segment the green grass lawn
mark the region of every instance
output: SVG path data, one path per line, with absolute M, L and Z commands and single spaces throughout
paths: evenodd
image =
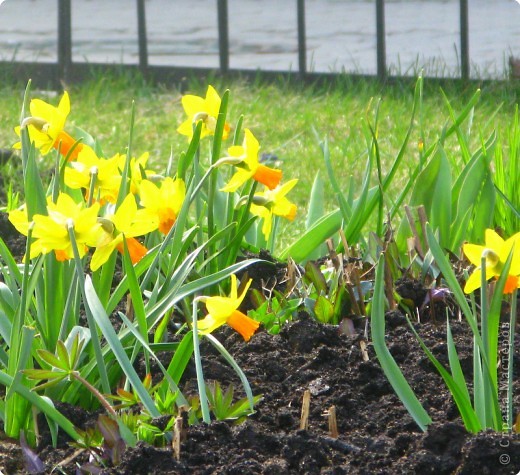
M 408 128 L 413 100 L 414 80 L 382 86 L 375 81 L 340 81 L 330 86 L 295 86 L 284 83 L 272 84 L 217 80 L 214 85 L 221 94 L 227 87 L 231 91 L 228 121 L 234 124 L 242 113 L 245 127 L 250 128 L 259 140 L 262 152 L 275 154 L 279 157 L 285 180 L 296 177 L 301 181 L 290 195 L 302 211 L 288 233 L 297 233 L 303 224 L 311 186 L 318 169 L 327 177 L 318 140 L 327 137 L 337 181 L 346 184 L 350 176 L 360 177 L 365 167 L 367 143 L 363 122 L 374 124 L 375 110 L 379 107 L 377 134 L 383 166 L 388 166 L 396 155 Z M 134 133 L 133 156 L 150 151 L 152 168 L 163 169 L 171 153 L 176 157 L 187 147 L 187 140 L 175 131 L 185 116 L 180 102 L 181 94 L 177 88 L 151 87 L 138 80 L 100 77 L 96 80 L 68 87 L 71 98 L 71 113 L 67 122 L 83 128 L 99 140 L 107 157 L 123 151 L 127 145 L 132 104 L 135 100 L 136 119 Z M 489 135 L 494 129 L 504 135 L 511 121 L 518 98 L 519 85 L 515 82 L 483 84 L 481 98 L 470 121 L 463 128 L 471 133 L 473 143 Z M 415 121 L 415 126 L 405 159 L 405 164 L 412 165 L 418 160 L 421 135 L 427 147 L 435 141 L 450 118 L 439 83 L 426 79 L 423 106 Z M 24 86 L 4 87 L 0 90 L 0 148 L 8 148 L 17 140 L 12 128 L 19 123 Z M 460 111 L 479 86 L 476 82 L 466 85 L 454 82 L 444 84 L 444 91 L 455 111 Z M 191 80 L 185 92 L 204 96 L 207 84 Z M 20 170 L 13 162 L 4 165 L 3 173 L 8 182 L 11 176 L 15 183 Z M 404 165 L 394 185 L 396 192 L 408 177 L 408 166 Z M 34 89 L 31 97 L 41 97 L 56 105 L 58 98 Z M 330 186 L 325 185 L 326 205 L 330 209 L 335 205 Z M 458 151 L 455 137 L 448 145 L 448 152 L 456 161 Z

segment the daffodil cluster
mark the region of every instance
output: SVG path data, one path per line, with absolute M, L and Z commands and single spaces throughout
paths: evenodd
M 290 202 L 286 196 L 299 180 L 293 179 L 282 185 L 282 170 L 263 165 L 259 160 L 260 143 L 249 128 L 245 128 L 242 144 L 228 146 L 227 155 L 216 161 L 216 166 L 232 165 L 236 169 L 228 182 L 219 191 L 234 193 L 244 188 L 246 184 L 252 180 L 264 186 L 263 190 L 255 193 L 250 201 L 250 213 L 263 219 L 262 232 L 268 242 L 272 229 L 273 216 L 280 216 L 292 221 L 296 217 L 297 208 L 295 204 Z M 258 327 L 258 323 L 242 313 L 238 309 L 250 284 L 250 280 L 241 295 L 237 295 L 236 277 L 232 275 L 232 285 L 230 297 L 200 297 L 206 304 L 208 314 L 199 324 L 200 333 L 209 333 L 225 323 L 229 325 L 242 335 L 245 340 L 249 340 Z M 212 86 L 208 86 L 205 98 L 186 94 L 182 99 L 182 105 L 188 117 L 178 128 L 178 132 L 191 139 L 196 125 L 201 122 L 201 138 L 215 134 L 221 103 L 221 98 Z M 232 129 L 226 121 L 220 140 L 226 140 Z M 247 201 L 247 196 L 243 196 L 237 200 L 238 205 Z
M 77 140 L 66 125 L 71 108 L 69 94 L 65 92 L 56 107 L 38 98 L 30 102 L 30 115 L 14 130 L 19 137 L 25 129 L 30 140 L 43 156 L 57 152 L 62 158 L 59 187 L 47 199 L 45 206 L 38 206 L 38 213 L 29 213 L 30 206 L 25 205 L 9 212 L 9 219 L 19 232 L 30 237 L 28 258 L 32 259 L 44 254 L 53 253 L 59 262 L 75 258 L 75 246 L 80 257 L 90 256 L 90 269 L 95 271 L 102 267 L 116 251 L 123 253 L 128 250 L 132 263 L 137 263 L 148 251 L 146 244 L 148 234 L 167 235 L 175 224 L 186 197 L 187 187 L 183 179 L 175 176 L 164 176 L 148 166 L 149 152 L 137 157 L 130 157 L 125 154 L 103 155 L 94 140 Z M 229 145 L 223 157 L 212 157 L 213 172 L 232 166 L 234 169 L 225 185 L 213 191 L 233 194 L 236 205 L 248 204 L 250 213 L 262 220 L 262 233 L 267 242 L 273 230 L 273 217 L 278 216 L 293 220 L 296 214 L 296 205 L 290 202 L 286 196 L 297 183 L 296 178 L 282 184 L 282 170 L 261 163 L 259 142 L 251 130 L 245 127 L 242 142 Z M 218 126 L 222 101 L 215 88 L 209 85 L 205 97 L 183 95 L 182 105 L 187 116 L 177 130 L 193 142 L 195 128 L 200 127 L 200 139 L 210 137 L 220 143 L 230 137 L 232 128 L 228 122 Z M 233 275 L 230 297 L 212 296 L 200 298 L 206 302 L 208 314 L 198 325 L 202 334 L 211 332 L 225 322 L 233 327 L 248 341 L 259 325 L 238 310 L 249 285 L 237 296 L 236 279 Z M 22 148 L 19 140 L 13 148 Z M 263 190 L 256 190 L 257 185 L 263 186 Z
M 57 108 L 39 99 L 33 99 L 30 104 L 31 116 L 25 119 L 15 131 L 19 136 L 22 127 L 27 127 L 30 139 L 44 156 L 55 149 L 68 160 L 64 173 L 64 190 L 54 200 L 49 196 L 46 206 L 46 214 L 35 214 L 29 218 L 26 205 L 9 213 L 9 219 L 19 232 L 27 236 L 30 229 L 33 240 L 30 246 L 30 259 L 42 254 L 54 253 L 59 262 L 74 258 L 70 231 L 77 245 L 80 257 L 85 256 L 90 248 L 94 250 L 91 257 L 90 266 L 93 271 L 99 269 L 116 249 L 123 253 L 125 240 L 132 262 L 136 263 L 149 251 L 137 238 L 158 230 L 166 235 L 175 222 L 185 197 L 185 185 L 183 180 L 163 177 L 146 167 L 149 154 L 145 153 L 138 158 L 130 158 L 127 188 L 129 192 L 118 205 L 118 199 L 123 180 L 123 172 L 128 156 L 119 154 L 109 157 L 99 156 L 93 148 L 76 140 L 65 130 L 66 120 L 70 110 L 70 100 L 66 91 Z M 14 148 L 21 146 L 19 141 Z
M 267 242 L 271 233 L 273 216 L 280 216 L 292 221 L 296 214 L 296 205 L 289 202 L 285 195 L 295 186 L 298 180 L 294 179 L 285 184 L 281 184 L 282 176 L 282 171 L 262 164 L 259 159 L 260 145 L 257 139 L 249 128 L 245 128 L 242 145 L 233 145 L 228 148 L 228 155 L 218 160 L 217 165 L 232 165 L 237 169 L 229 181 L 220 191 L 231 193 L 236 192 L 251 179 L 264 186 L 263 190 L 254 195 L 250 212 L 263 220 L 262 231 Z M 201 137 L 214 134 L 221 102 L 221 98 L 212 86 L 208 86 L 205 98 L 186 94 L 182 99 L 182 105 L 188 117 L 178 128 L 178 132 L 191 138 L 193 134 L 194 127 L 198 122 L 202 122 Z M 223 140 L 227 139 L 231 128 L 226 121 L 222 137 Z

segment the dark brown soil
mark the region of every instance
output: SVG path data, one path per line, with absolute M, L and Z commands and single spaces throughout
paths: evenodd
M 102 474 L 399 474 L 518 474 L 520 470 L 520 436 L 485 432 L 474 435 L 466 432 L 453 402 L 441 379 L 418 345 L 403 316 L 398 312 L 387 313 L 388 347 L 433 421 L 426 433 L 421 432 L 393 391 L 379 365 L 371 344 L 367 342 L 368 359 L 364 358 L 360 347 L 364 326 L 361 321 L 354 337 L 341 336 L 337 327 L 318 324 L 304 313 L 274 337 L 261 330 L 247 344 L 230 328 L 222 328 L 216 335 L 247 374 L 254 393 L 264 395 L 255 412 L 245 423 L 217 422 L 188 427 L 179 460 L 174 459 L 172 448 L 155 448 L 143 443 L 126 450 L 119 466 L 103 469 Z M 430 320 L 430 312 L 425 312 L 424 321 L 415 325 L 428 346 L 442 362 L 447 363 L 445 318 Z M 202 346 L 205 376 L 209 380 L 217 380 L 225 387 L 232 382 L 237 389 L 240 385 L 233 371 L 209 344 L 204 342 Z M 463 370 L 470 375 L 472 366 L 472 341 L 467 323 L 452 319 L 452 329 Z M 23 473 L 24 464 L 18 445 L 12 441 L 0 441 L 0 470 L 6 474 Z M 49 474 L 55 466 L 74 454 L 75 450 L 62 441 L 56 450 L 48 445 L 39 447 L 38 452 Z M 520 409 L 520 345 L 517 337 L 515 353 L 515 409 Z M 311 392 L 310 411 L 307 430 L 299 429 L 304 390 Z M 53 472 L 75 474 L 76 467 L 88 460 L 84 452 Z M 336 412 L 339 437 L 331 437 L 326 414 L 333 405 Z M 77 426 L 84 426 L 86 415 L 83 411 L 60 407 Z M 188 393 L 195 390 L 194 369 L 189 367 L 182 387 Z
M 103 470 L 104 474 L 212 474 L 315 474 L 369 473 L 392 474 L 517 474 L 520 469 L 520 437 L 487 432 L 475 435 L 468 434 L 462 425 L 456 409 L 441 380 L 417 345 L 402 316 L 395 313 L 388 315 L 389 329 L 388 345 L 416 393 L 434 421 L 426 433 L 420 431 L 398 399 L 381 371 L 370 344 L 368 348 L 369 361 L 363 361 L 358 338 L 340 337 L 335 327 L 320 325 L 305 316 L 285 328 L 279 336 L 273 336 L 260 332 L 247 345 L 231 330 L 226 329 L 219 333 L 222 341 L 247 374 L 255 393 L 264 395 L 256 413 L 239 426 L 224 422 L 188 427 L 179 462 L 175 460 L 171 448 L 158 449 L 141 443 L 135 448 L 127 449 L 119 466 Z M 208 345 L 202 345 L 205 353 L 205 376 L 226 385 L 231 382 L 239 386 L 232 371 Z M 444 327 L 425 322 L 416 326 L 434 352 L 441 360 L 446 351 Z M 453 332 L 459 348 L 462 365 L 465 370 L 471 369 L 471 341 L 466 323 L 453 322 Z M 1 447 L 0 467 L 4 473 L 22 473 L 23 464 L 16 445 L 4 442 Z M 49 470 L 75 451 L 63 444 L 59 449 L 42 447 L 39 454 Z M 299 429 L 303 393 L 307 388 L 312 393 L 308 430 Z M 330 437 L 326 412 L 335 405 L 339 437 Z M 64 472 L 74 473 L 74 463 L 70 462 Z M 515 407 L 520 407 L 518 383 Z M 74 461 L 85 463 L 84 455 Z M 192 380 L 185 387 L 195 388 Z

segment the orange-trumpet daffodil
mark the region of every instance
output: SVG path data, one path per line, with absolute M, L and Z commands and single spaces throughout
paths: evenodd
M 54 106 L 40 99 L 32 99 L 29 106 L 31 115 L 23 120 L 22 125 L 15 128 L 15 132 L 20 136 L 20 131 L 22 127 L 28 127 L 30 138 L 42 155 L 46 155 L 50 152 L 52 148 L 59 150 L 62 155 L 66 156 L 77 141 L 64 130 L 67 117 L 70 112 L 70 101 L 68 93 L 65 91 L 57 107 Z M 84 145 L 79 142 L 70 155 L 68 160 L 74 160 Z M 17 142 L 12 147 L 16 149 L 21 149 L 21 143 Z
M 191 139 L 193 135 L 193 125 L 202 120 L 201 138 L 210 135 L 214 135 L 219 111 L 221 103 L 221 98 L 213 87 L 209 84 L 205 98 L 193 95 L 184 95 L 182 98 L 182 103 L 184 110 L 188 117 L 177 129 L 179 133 L 186 136 Z M 227 122 L 224 127 L 222 139 L 224 140 L 228 137 L 231 128 Z
M 250 209 L 251 213 L 262 218 L 263 222 L 262 231 L 266 240 L 268 240 L 272 229 L 272 222 L 273 216 L 280 216 L 292 221 L 295 217 L 297 209 L 296 205 L 288 200 L 285 195 L 295 186 L 298 181 L 297 179 L 293 179 L 282 185 L 280 185 L 273 190 L 267 189 L 263 192 L 254 195 Z
M 181 179 L 174 179 L 170 177 L 166 177 L 162 181 L 159 186 L 153 182 L 146 180 L 142 180 L 139 190 L 140 202 L 145 211 L 144 215 L 151 221 L 155 223 L 160 232 L 165 235 L 167 234 L 175 223 L 185 198 L 186 193 L 185 182 Z
M 464 288 L 464 293 L 470 293 L 481 287 L 482 269 L 482 258 L 485 258 L 485 277 L 487 281 L 493 277 L 498 278 L 501 274 L 505 263 L 512 249 L 514 249 L 509 273 L 503 293 L 511 293 L 520 286 L 520 232 L 505 240 L 501 237 L 492 229 L 485 230 L 485 246 L 468 243 L 463 244 L 463 251 L 470 262 L 476 266 L 475 269 L 469 277 Z
M 259 163 L 258 156 L 260 148 L 259 142 L 250 130 L 246 128 L 244 131 L 244 139 L 242 145 L 233 146 L 228 149 L 229 157 L 222 158 L 219 163 L 229 163 L 237 166 L 238 169 L 229 182 L 220 190 L 227 192 L 234 192 L 244 183 L 251 178 L 265 185 L 271 190 L 275 189 L 280 183 L 282 176 L 282 170 L 271 168 Z
M 225 324 L 229 325 L 243 337 L 245 341 L 249 341 L 258 328 L 260 324 L 256 321 L 247 316 L 238 309 L 242 302 L 251 283 L 250 279 L 241 294 L 237 294 L 237 280 L 235 275 L 231 275 L 231 291 L 229 297 L 216 296 L 212 297 L 201 296 L 198 300 L 205 302 L 208 313 L 203 319 L 197 322 L 198 331 L 202 334 L 207 334 L 211 333 L 216 329 Z
M 115 212 L 107 214 L 98 220 L 102 227 L 102 231 L 96 244 L 96 249 L 92 257 L 90 265 L 91 269 L 95 271 L 108 260 L 113 251 L 117 249 L 120 253 L 124 253 L 124 245 L 123 241 L 125 238 L 131 260 L 133 264 L 137 263 L 147 252 L 147 248 L 138 241 L 135 237 L 144 235 L 154 231 L 157 227 L 157 223 L 153 222 L 148 219 L 144 210 L 138 210 L 134 195 L 128 194 Z
M 68 195 L 64 193 L 59 193 L 56 203 L 49 201 L 47 207 L 48 215 L 34 214 L 33 219 L 33 228 L 32 235 L 34 240 L 30 248 L 30 258 L 54 251 L 58 261 L 71 260 L 74 256 L 68 229 L 72 229 L 80 257 L 85 255 L 89 246 L 95 246 L 101 230 L 97 218 L 99 210 L 99 203 L 87 208 L 82 202 L 77 203 Z M 9 215 L 11 220 L 21 219 L 22 214 Z M 17 223 L 16 228 L 23 231 L 24 227 Z

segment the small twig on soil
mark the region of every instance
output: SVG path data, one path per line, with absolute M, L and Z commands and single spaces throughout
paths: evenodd
M 181 443 L 186 437 L 186 430 L 184 426 L 184 416 L 186 413 L 185 409 L 182 405 L 179 409 L 179 413 L 175 420 L 173 437 L 172 444 L 173 453 L 176 460 L 180 460 Z
M 77 450 L 72 454 L 68 457 L 60 461 L 56 466 L 57 467 L 63 467 L 67 466 L 74 460 L 84 452 L 88 449 L 82 448 L 80 448 Z
M 336 271 L 340 271 L 342 268 L 342 264 L 340 256 L 337 253 L 335 249 L 333 241 L 330 239 L 326 239 L 326 243 L 331 261 Z
M 300 423 L 300 429 L 305 430 L 309 429 L 308 428 L 308 423 L 310 408 L 310 400 L 311 394 L 309 389 L 305 390 L 303 396 L 301 416 Z
M 369 357 L 367 349 L 366 341 L 364 340 L 360 340 L 359 343 L 362 355 L 362 358 L 364 362 L 369 361 Z
M 327 412 L 328 421 L 330 437 L 335 438 L 339 436 L 337 425 L 336 413 L 336 409 L 334 405 L 332 406 L 331 406 Z

